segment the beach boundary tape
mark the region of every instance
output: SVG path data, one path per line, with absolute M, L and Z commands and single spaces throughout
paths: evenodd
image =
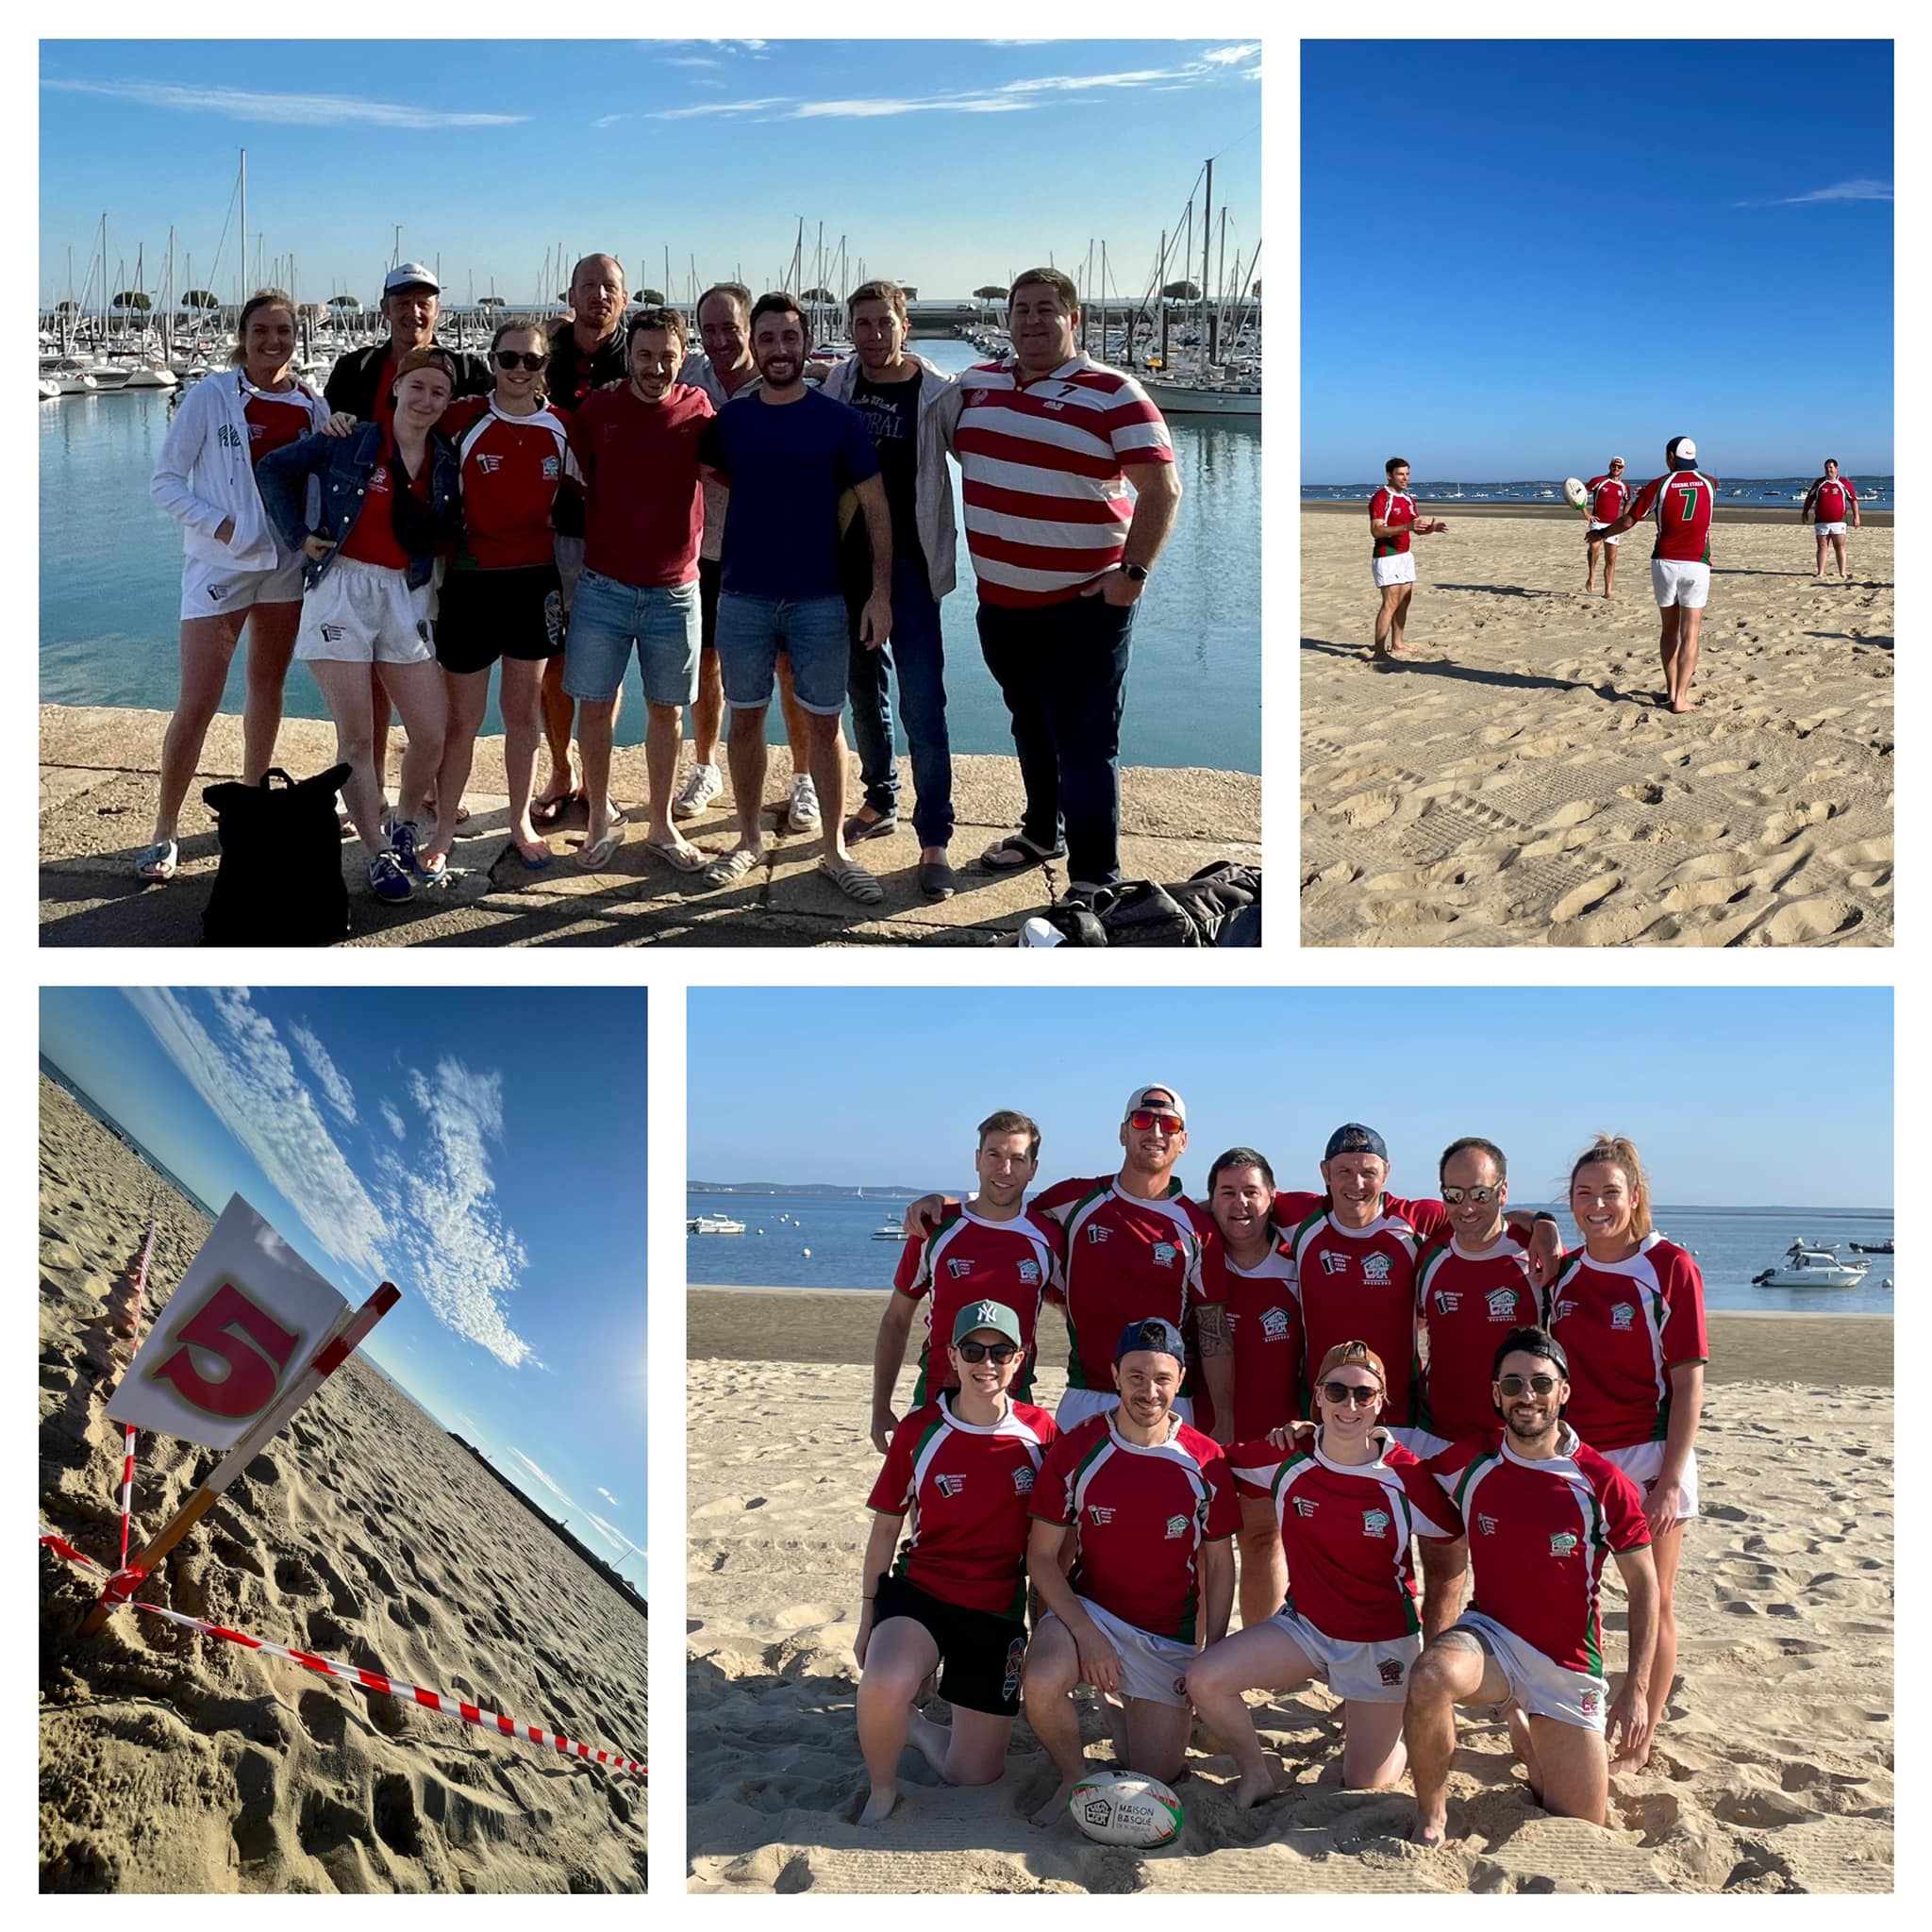
M 290 1648 L 171 1608 L 127 1597 L 113 1606 L 140 1610 L 179 1625 L 268 1655 L 276 1656 L 315 1673 L 339 1678 L 383 1696 L 432 1709 L 507 1737 L 522 1739 L 559 1754 L 647 1781 L 647 1767 L 641 1760 L 564 1737 L 543 1727 L 527 1724 L 434 1690 L 399 1682 L 386 1674 Z M 96 1575 L 108 1575 L 104 1566 L 43 1526 L 38 1539 L 42 1545 Z

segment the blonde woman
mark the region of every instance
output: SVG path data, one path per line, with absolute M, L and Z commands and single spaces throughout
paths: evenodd
M 262 458 L 319 427 L 328 415 L 325 402 L 291 372 L 298 338 L 292 298 L 279 290 L 262 290 L 242 306 L 229 370 L 209 375 L 185 391 L 174 412 L 150 484 L 153 500 L 184 525 L 179 697 L 162 748 L 159 803 L 153 841 L 135 861 L 136 875 L 154 883 L 172 879 L 178 866 L 177 821 L 243 628 L 248 634 L 243 726 L 243 781 L 258 784 L 271 765 L 281 716 L 286 674 L 293 653 L 303 593 L 302 558 L 280 541 L 265 509 L 255 469 Z

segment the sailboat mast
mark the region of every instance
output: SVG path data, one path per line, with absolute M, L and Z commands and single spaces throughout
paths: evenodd
M 246 247 L 247 220 L 246 202 L 247 190 L 246 177 L 246 153 L 243 147 L 240 152 L 240 273 L 238 276 L 237 309 L 246 298 L 247 252 Z
M 1212 235 L 1212 158 L 1206 161 L 1206 179 L 1204 192 L 1203 246 L 1200 312 L 1203 353 L 1203 375 L 1214 358 L 1213 326 L 1208 305 L 1209 269 Z

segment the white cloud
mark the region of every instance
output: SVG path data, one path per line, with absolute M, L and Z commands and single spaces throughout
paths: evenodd
M 1893 201 L 1893 184 L 1867 179 L 1854 179 L 1798 195 L 1763 202 L 1742 202 L 1733 205 L 1740 208 L 1790 206 L 1849 201 Z
M 1207 62 L 1217 65 L 1236 65 L 1251 59 L 1257 59 L 1262 50 L 1262 42 L 1252 42 L 1206 50 L 1201 57 Z
M 507 1453 L 517 1459 L 539 1484 L 546 1489 L 569 1508 L 575 1511 L 577 1507 L 573 1498 L 528 1457 L 512 1445 L 508 1445 Z
M 708 103 L 654 112 L 641 118 L 670 120 L 680 120 L 710 115 L 745 114 L 788 105 L 792 97 L 766 97 L 738 101 Z M 608 125 L 607 121 L 595 125 Z
M 599 1485 L 597 1491 L 599 1495 L 603 1497 L 614 1507 L 621 1507 L 613 1494 Z
M 587 1520 L 610 1545 L 614 1550 L 645 1556 L 646 1552 L 634 1543 L 613 1525 L 595 1514 L 587 1512 Z
M 675 67 L 704 69 L 715 69 L 721 66 L 722 62 L 708 57 L 689 56 L 687 57 L 666 57 L 663 64 Z
M 1172 68 L 1119 71 L 1094 75 L 1055 75 L 1016 79 L 992 86 L 908 97 L 858 97 L 797 103 L 780 119 L 877 118 L 925 112 L 983 114 L 1024 111 L 1046 105 L 1049 98 L 1129 90 L 1178 91 L 1220 80 L 1223 71 L 1259 52 L 1259 43 L 1243 43 Z M 656 118 L 681 118 L 707 111 L 751 111 L 788 105 L 781 99 L 672 110 Z
M 358 125 L 410 129 L 512 125 L 527 121 L 525 115 L 455 111 L 338 95 L 300 93 L 274 93 L 215 86 L 182 86 L 155 82 L 91 82 L 42 78 L 43 88 L 124 99 L 151 107 L 287 125 Z
M 165 988 L 126 988 L 125 995 L 201 1097 L 298 1214 L 327 1254 L 375 1278 L 389 1273 L 383 1251 L 393 1236 L 385 1217 L 343 1155 L 271 1023 L 253 1005 L 247 990 L 208 989 L 217 1031 L 211 1031 L 178 995 Z
M 406 1124 L 398 1111 L 386 1097 L 378 1100 L 378 1108 L 382 1117 L 397 1140 L 403 1140 L 407 1133 Z
M 291 1021 L 289 1027 L 291 1036 L 308 1062 L 328 1102 L 345 1121 L 354 1124 L 358 1119 L 351 1084 L 335 1064 L 320 1039 L 304 1021 Z

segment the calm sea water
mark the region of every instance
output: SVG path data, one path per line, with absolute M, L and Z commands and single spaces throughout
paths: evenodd
M 1517 482 L 1483 482 L 1419 481 L 1412 486 L 1412 493 L 1433 505 L 1453 501 L 1562 502 L 1560 478 Z M 1719 478 L 1719 508 L 1728 503 L 1790 505 L 1794 514 L 1814 477 Z M 1301 495 L 1303 502 L 1359 501 L 1365 504 L 1383 484 L 1378 481 L 1348 484 L 1303 484 Z M 1893 506 L 1893 476 L 1850 476 L 1864 508 L 1890 509 Z M 1648 472 L 1641 475 L 1628 472 L 1634 483 L 1648 480 Z
M 175 699 L 181 547 L 178 526 L 149 501 L 148 480 L 167 426 L 168 391 L 125 391 L 49 401 L 40 406 L 41 570 L 41 698 L 45 703 L 171 708 Z M 1259 772 L 1261 445 L 1259 428 L 1251 419 L 1177 419 L 1171 426 L 1185 492 L 1181 514 L 1138 616 L 1121 746 L 1124 762 L 1155 766 L 1196 765 Z M 959 589 L 942 605 L 952 745 L 963 753 L 1011 753 L 1005 707 L 981 659 L 974 620 L 972 573 L 961 539 Z M 288 713 L 315 719 L 327 715 L 312 679 L 299 664 L 288 678 Z M 964 369 L 979 358 L 963 341 L 919 341 L 917 351 L 942 368 Z M 618 734 L 620 743 L 641 742 L 645 714 L 633 664 Z M 239 713 L 243 685 L 239 653 L 222 708 Z M 502 729 L 493 702 L 484 730 Z M 772 735 L 783 736 L 778 708 L 772 708 Z
M 902 1219 L 904 1201 L 691 1192 L 687 1194 L 687 1215 L 728 1214 L 748 1224 L 742 1237 L 687 1237 L 687 1279 L 691 1285 L 867 1289 L 890 1288 L 900 1245 L 868 1239 L 874 1227 Z M 1722 1210 L 1665 1208 L 1656 1217 L 1661 1233 L 1695 1253 L 1705 1279 L 1707 1308 L 1891 1314 L 1894 1293 L 1880 1283 L 1895 1274 L 1895 1257 L 1874 1256 L 1865 1282 L 1856 1289 L 1798 1291 L 1754 1289 L 1750 1277 L 1775 1264 L 1794 1237 L 1835 1246 L 1849 1260 L 1849 1241 L 1877 1242 L 1893 1238 L 1890 1215 L 1785 1208 Z

